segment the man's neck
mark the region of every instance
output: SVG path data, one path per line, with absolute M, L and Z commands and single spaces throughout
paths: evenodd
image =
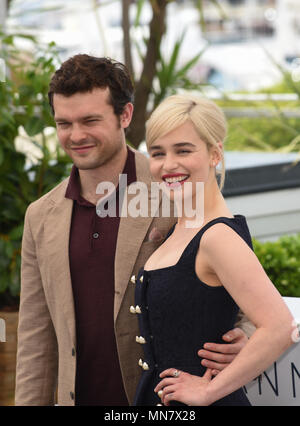
M 81 189 L 81 196 L 88 201 L 96 205 L 102 195 L 96 194 L 97 185 L 102 182 L 111 182 L 116 187 L 118 186 L 119 176 L 122 172 L 125 166 L 127 158 L 127 148 L 125 145 L 125 149 L 123 149 L 108 162 L 104 164 L 97 168 L 88 170 L 79 170 L 79 174 Z

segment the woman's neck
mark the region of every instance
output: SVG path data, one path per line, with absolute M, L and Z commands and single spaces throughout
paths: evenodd
M 204 189 L 201 195 L 199 191 L 193 198 L 192 207 L 189 212 L 191 214 L 186 215 L 186 209 L 182 208 L 181 214 L 178 218 L 177 226 L 181 228 L 182 227 L 189 228 L 193 227 L 196 228 L 200 228 L 206 223 L 216 217 L 225 216 L 232 217 L 232 214 L 227 206 L 223 196 L 216 181 L 209 185 L 204 183 Z

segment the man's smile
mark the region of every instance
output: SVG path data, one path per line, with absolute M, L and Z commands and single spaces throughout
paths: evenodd
M 84 146 L 76 147 L 71 147 L 71 150 L 76 152 L 77 153 L 81 154 L 85 153 L 89 151 L 96 146 L 94 145 L 88 145 Z

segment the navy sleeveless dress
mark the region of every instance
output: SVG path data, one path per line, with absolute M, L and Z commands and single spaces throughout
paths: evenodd
M 143 371 L 136 393 L 134 404 L 147 406 L 160 404 L 161 400 L 153 390 L 160 380 L 159 373 L 168 368 L 175 368 L 196 375 L 203 376 L 206 370 L 201 364 L 201 358 L 196 354 L 206 342 L 224 343 L 221 336 L 234 327 L 239 309 L 230 295 L 223 286 L 215 287 L 207 285 L 198 278 L 195 272 L 195 260 L 198 250 L 201 237 L 206 230 L 217 223 L 223 223 L 229 226 L 243 238 L 248 245 L 252 248 L 251 238 L 245 217 L 241 215 L 235 215 L 234 218 L 219 217 L 209 222 L 197 233 L 184 250 L 178 262 L 173 266 L 147 271 L 142 268 L 139 272 L 136 283 L 135 300 L 139 323 L 141 336 L 137 336 L 137 342 L 143 345 L 144 353 L 144 358 L 138 361 Z M 215 402 L 213 406 L 249 406 L 250 404 L 242 388 Z M 185 405 L 174 400 L 170 405 Z M 168 233 L 167 238 L 172 234 L 174 227 Z M 225 241 L 223 249 L 227 250 Z

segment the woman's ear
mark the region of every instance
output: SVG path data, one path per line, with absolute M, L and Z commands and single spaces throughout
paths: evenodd
M 217 143 L 218 147 L 212 147 L 211 152 L 211 167 L 215 167 L 218 165 L 222 158 L 223 148 L 223 143 L 221 142 L 219 142 Z

